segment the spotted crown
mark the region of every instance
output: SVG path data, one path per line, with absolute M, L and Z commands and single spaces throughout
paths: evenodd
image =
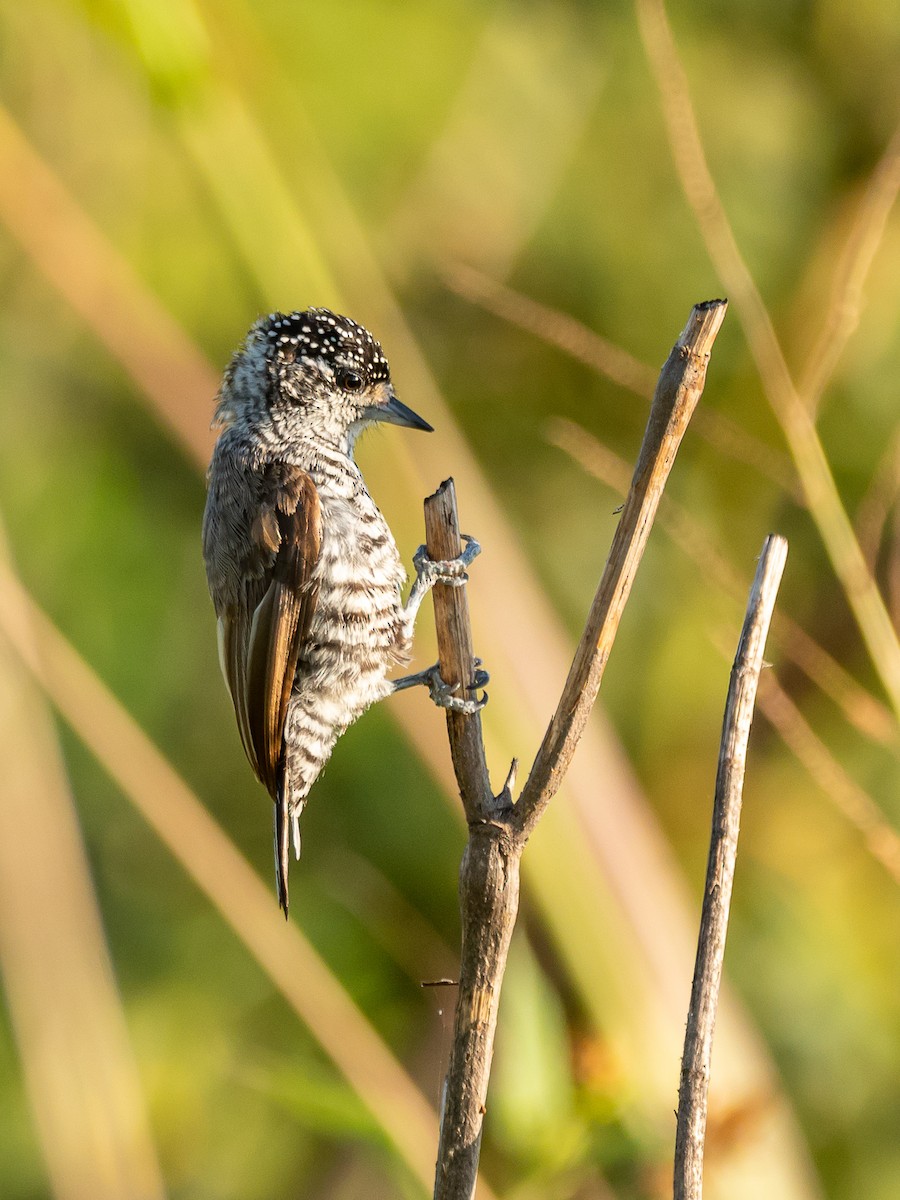
M 288 314 L 272 313 L 260 323 L 260 329 L 270 344 L 281 349 L 293 348 L 298 357 L 321 358 L 332 365 L 338 361 L 344 366 L 350 366 L 364 376 L 369 384 L 390 379 L 389 366 L 378 341 L 362 326 L 350 319 L 323 308 L 312 308 L 304 311 L 295 311 Z

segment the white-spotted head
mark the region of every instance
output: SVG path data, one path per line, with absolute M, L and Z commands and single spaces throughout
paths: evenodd
M 321 307 L 287 313 L 272 313 L 256 322 L 228 368 L 220 394 L 217 419 L 227 425 L 243 418 L 248 424 L 269 426 L 278 436 L 289 438 L 304 437 L 349 449 L 366 425 L 382 421 L 428 431 L 433 427 L 397 399 L 392 386 L 388 363 L 379 343 L 362 325 Z

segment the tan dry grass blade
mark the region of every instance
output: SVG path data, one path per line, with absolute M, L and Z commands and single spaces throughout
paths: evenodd
M 468 266 L 452 263 L 443 269 L 444 281 L 456 294 L 508 321 L 561 350 L 619 386 L 647 400 L 652 398 L 657 374 L 652 368 L 571 316 L 547 306 Z M 693 425 L 710 444 L 722 454 L 743 462 L 774 482 L 798 502 L 803 503 L 792 466 L 780 453 L 715 410 L 700 407 L 695 415 Z
M 788 747 L 840 813 L 859 830 L 869 851 L 885 868 L 896 882 L 900 883 L 900 833 L 892 827 L 875 801 L 848 773 L 810 726 L 800 711 L 778 682 L 773 673 L 769 672 L 761 679 L 758 700 L 760 709 Z
M 848 342 L 859 323 L 863 302 L 863 289 L 874 259 L 882 242 L 887 222 L 900 190 L 900 127 L 899 125 L 869 180 L 836 268 L 828 308 L 818 336 L 807 358 L 798 389 L 805 404 L 815 415 L 825 391 L 833 376 Z
M 693 940 L 692 922 L 682 883 L 669 850 L 625 759 L 602 719 L 595 719 L 586 731 L 564 789 L 570 803 L 551 810 L 530 850 L 528 883 L 584 1003 L 598 1025 L 609 1023 L 613 1007 L 625 1033 L 620 1048 L 643 1082 L 639 1102 L 656 1115 L 671 1106 L 671 1061 L 677 1061 Z M 507 763 L 523 746 L 537 744 L 549 716 L 547 698 L 557 693 L 570 657 L 568 641 L 468 445 L 455 424 L 366 239 L 317 145 L 301 146 L 324 231 L 317 244 L 331 244 L 343 271 L 341 291 L 352 312 L 376 329 L 388 350 L 402 393 L 439 426 L 441 437 L 417 441 L 414 458 L 407 439 L 384 437 L 364 471 L 402 544 L 412 547 L 422 538 L 418 517 L 421 496 L 452 472 L 462 498 L 463 520 L 489 550 L 479 561 L 473 615 L 478 646 L 490 646 L 494 701 L 486 714 L 486 739 L 491 760 Z M 774 1085 L 767 1052 L 732 999 L 725 1007 L 717 1053 L 722 1107 L 734 1107 Z M 815 1196 L 804 1150 L 786 1106 L 776 1106 L 760 1132 L 769 1147 L 772 1198 Z M 406 733 L 456 803 L 438 715 L 410 695 L 391 704 Z M 279 293 L 309 277 L 313 264 L 282 259 L 266 263 L 266 276 Z M 208 419 L 209 406 L 178 407 L 184 443 L 200 446 Z M 751 1138 L 728 1160 L 735 1173 L 747 1172 L 754 1152 Z M 613 913 L 624 934 L 615 945 L 597 912 Z M 239 178 L 225 162 L 226 177 L 210 190 L 224 197 Z M 610 978 L 622 992 L 621 1003 L 610 997 Z M 531 647 L 527 665 L 519 651 L 524 637 Z M 270 243 L 274 230 L 266 228 L 260 250 Z M 252 233 L 254 222 L 242 223 L 242 237 Z M 215 167 L 215 155 L 203 154 L 203 162 Z M 244 245 L 249 263 L 255 258 L 252 245 Z M 280 207 L 271 219 L 287 219 Z M 321 299 L 337 304 L 337 293 Z M 53 215 L 66 225 L 66 212 Z
M 338 304 L 334 277 L 307 222 L 301 219 L 296 203 L 277 163 L 241 97 L 222 82 L 210 88 L 204 102 L 177 116 L 178 133 L 224 215 L 249 272 L 259 285 L 266 307 L 290 311 L 297 306 L 299 296 L 317 297 L 316 303 Z M 295 273 L 283 269 L 286 262 L 301 266 Z
M 44 699 L 20 664 L 19 653 L 36 654 L 27 612 L 10 596 L 19 609 L 0 639 L 0 921 L 0 958 L 7 1001 L 22 1063 L 25 1082 L 55 1200 L 164 1200 L 166 1191 L 153 1142 L 80 831 L 51 720 Z
M 686 78 L 662 0 L 636 0 L 641 35 L 661 97 L 672 152 L 685 195 L 693 209 L 710 256 L 738 312 L 770 404 L 781 425 L 797 469 L 809 509 L 852 610 L 872 661 L 896 714 L 900 717 L 900 642 L 843 505 L 809 408 L 795 387 L 768 312 L 736 242 L 707 163 Z
M 842 249 L 831 286 L 829 305 L 821 328 L 806 362 L 799 392 L 814 413 L 819 407 L 823 394 L 860 319 L 865 282 L 883 238 L 900 189 L 900 130 L 899 126 L 871 175 L 859 201 Z M 874 571 L 887 520 L 900 492 L 900 432 L 899 428 L 893 434 L 871 478 L 871 482 L 856 511 L 854 522 L 860 544 L 870 570 Z
M 213 437 L 202 425 L 187 431 L 182 416 L 185 403 L 208 404 L 218 387 L 218 377 L 179 325 L 151 295 L 122 258 L 79 206 L 75 205 L 61 182 L 29 143 L 6 109 L 0 104 L 0 216 L 35 265 L 81 317 L 138 386 L 148 395 L 171 432 L 202 460 L 208 457 Z
M 492 4 L 442 129 L 434 137 L 418 173 L 398 203 L 384 233 L 392 249 L 392 268 L 396 277 L 404 272 L 416 273 L 422 260 L 431 261 L 436 246 L 450 256 L 461 254 L 496 274 L 505 274 L 538 225 L 576 151 L 607 71 L 584 35 L 584 25 L 553 5 L 533 7 L 524 21 L 515 4 Z
M 870 485 L 857 510 L 855 524 L 863 551 L 870 568 L 874 570 L 884 534 L 886 524 L 900 492 L 900 427 L 890 439 L 889 444 L 873 475 Z
M 54 705 L 229 924 L 360 1097 L 426 1191 L 431 1189 L 437 1125 L 436 1113 L 296 925 L 280 920 L 274 897 L 193 793 L 84 661 L 32 601 L 9 570 L 0 566 L 0 627 Z M 26 619 L 35 630 L 35 645 L 28 642 L 22 622 Z M 482 1181 L 480 1192 L 487 1198 L 493 1195 Z

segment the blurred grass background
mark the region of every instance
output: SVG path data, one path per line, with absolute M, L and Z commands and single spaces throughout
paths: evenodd
M 421 496 L 454 473 L 465 526 L 485 544 L 469 590 L 480 651 L 494 675 L 485 725 L 497 788 L 514 753 L 529 763 L 556 698 L 614 528 L 618 480 L 640 444 L 647 388 L 696 301 L 726 292 L 732 300 L 696 423 L 684 446 L 603 687 L 602 706 L 568 781 L 526 855 L 523 912 L 506 981 L 483 1159 L 485 1197 L 643 1200 L 667 1195 L 678 1068 L 728 662 L 762 536 L 775 529 L 792 543 L 770 671 L 752 743 L 724 1007 L 715 1047 L 708 1195 L 893 1199 L 900 1189 L 900 1062 L 897 645 L 870 579 L 896 621 L 900 597 L 896 380 L 900 374 L 897 108 L 900 14 L 893 4 L 678 4 L 666 19 L 657 0 L 603 7 L 573 2 L 300 5 L 270 0 L 40 0 L 0 4 L 0 504 L 6 547 L 0 573 L 0 955 L 7 1003 L 0 1033 L 0 1188 L 4 1197 L 367 1198 L 426 1195 L 453 997 L 420 981 L 454 974 L 457 867 L 463 840 L 439 714 L 412 693 L 374 710 L 345 736 L 311 799 L 287 929 L 272 894 L 268 804 L 244 762 L 219 671 L 198 542 L 213 393 L 227 357 L 258 313 L 319 303 L 350 312 L 384 341 L 400 396 L 438 427 L 429 440 L 389 429 L 361 446 L 361 462 L 408 559 L 421 538 Z M 419 661 L 434 658 L 427 612 L 420 624 Z M 705 175 L 685 82 L 715 188 Z

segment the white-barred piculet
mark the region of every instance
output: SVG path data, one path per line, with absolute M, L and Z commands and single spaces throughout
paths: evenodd
M 382 347 L 364 327 L 325 308 L 272 314 L 257 321 L 227 368 L 217 401 L 216 423 L 221 430 L 209 469 L 202 542 L 209 586 L 218 620 L 220 658 L 247 758 L 274 801 L 276 878 L 279 902 L 287 916 L 290 831 L 299 858 L 299 815 L 339 735 L 374 702 L 401 688 L 424 682 L 438 704 L 471 713 L 487 700 L 457 697 L 441 680 L 436 668 L 389 682 L 387 672 L 411 658 L 414 619 L 422 599 L 434 582 L 460 584 L 479 546 L 470 538 L 459 560 L 434 564 L 421 546 L 415 557 L 416 579 L 406 604 L 400 595 L 407 578 L 393 537 L 353 458 L 358 434 L 377 421 L 429 431 L 433 428 L 396 397 Z M 470 691 L 484 685 L 487 675 L 479 671 Z

